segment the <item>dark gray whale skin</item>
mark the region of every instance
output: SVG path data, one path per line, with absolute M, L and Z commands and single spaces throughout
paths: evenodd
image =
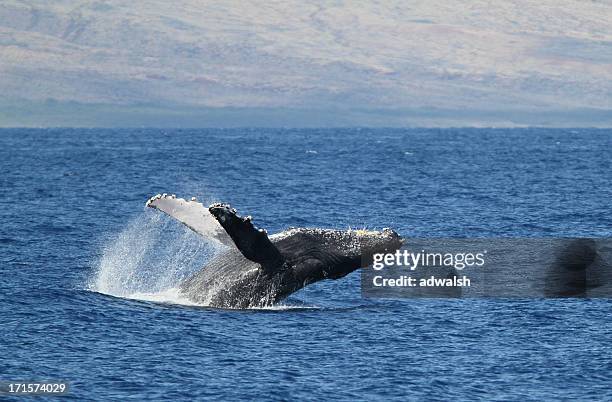
M 324 279 L 338 279 L 370 263 L 373 253 L 393 252 L 402 246 L 402 238 L 394 231 L 386 228 L 381 231 L 314 229 L 302 228 L 289 230 L 269 237 L 265 231 L 254 226 L 249 217 L 240 217 L 228 204 L 213 204 L 208 209 L 229 235 L 236 245 L 213 258 L 204 268 L 181 284 L 181 292 L 194 302 L 217 308 L 249 308 L 270 306 L 305 286 Z

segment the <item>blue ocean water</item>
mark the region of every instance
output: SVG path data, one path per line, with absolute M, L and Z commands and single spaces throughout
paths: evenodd
M 612 302 L 605 300 L 368 300 L 360 297 L 358 272 L 338 281 L 320 282 L 298 292 L 276 309 L 231 311 L 176 304 L 169 289 L 204 262 L 212 252 L 205 241 L 159 213 L 144 210 L 144 203 L 150 195 L 165 192 L 204 200 L 230 202 L 242 213 L 252 215 L 257 225 L 274 232 L 293 226 L 394 228 L 406 236 L 610 236 L 612 232 L 612 131 L 585 129 L 407 129 L 284 130 L 280 129 L 185 130 L 0 129 L 0 217 L 0 268 L 3 276 L 0 282 L 0 380 L 63 379 L 70 383 L 72 397 L 79 400 L 176 400 L 205 399 L 248 400 L 327 399 L 546 400 L 551 399 L 612 400 Z

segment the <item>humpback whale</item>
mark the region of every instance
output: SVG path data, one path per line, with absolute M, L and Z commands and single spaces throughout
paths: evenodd
M 401 247 L 403 240 L 395 231 L 387 228 L 380 231 L 323 229 L 317 228 L 293 228 L 269 236 L 265 230 L 255 227 L 250 216 L 242 217 L 229 204 L 215 203 L 207 207 L 193 198 L 189 200 L 166 194 L 158 194 L 147 201 L 146 206 L 162 211 L 201 235 L 227 246 L 210 260 L 205 267 L 181 283 L 180 290 L 185 296 L 196 303 L 218 308 L 246 308 L 270 306 L 307 285 L 326 279 L 339 279 L 354 271 L 371 263 L 373 253 L 393 252 Z

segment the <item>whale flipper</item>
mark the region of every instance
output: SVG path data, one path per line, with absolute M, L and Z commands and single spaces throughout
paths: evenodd
M 159 194 L 152 197 L 146 202 L 146 206 L 162 211 L 185 225 L 197 233 L 205 237 L 229 246 L 236 246 L 244 257 L 261 265 L 265 272 L 276 272 L 283 263 L 283 258 L 278 250 L 269 239 L 265 230 L 256 228 L 251 222 L 251 217 L 239 217 L 235 210 L 226 204 L 216 203 L 207 208 L 195 199 L 189 200 L 166 194 Z
M 273 272 L 277 271 L 283 264 L 284 259 L 278 249 L 269 239 L 267 233 L 264 229 L 258 229 L 252 224 L 250 216 L 240 218 L 235 209 L 231 208 L 229 204 L 216 203 L 209 206 L 209 211 L 217 220 L 234 242 L 236 246 L 243 255 L 246 258 L 261 265 L 264 271 Z
M 147 207 L 153 208 L 161 211 L 182 223 L 198 234 L 226 245 L 232 246 L 233 242 L 225 230 L 210 213 L 207 207 L 193 198 L 189 200 L 166 194 L 159 194 L 150 198 L 146 203 Z

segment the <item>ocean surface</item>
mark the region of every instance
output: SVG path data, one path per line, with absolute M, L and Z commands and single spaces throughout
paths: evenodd
M 478 400 L 612 400 L 612 302 L 605 299 L 459 299 L 362 299 L 358 271 L 341 280 L 316 283 L 271 309 L 221 310 L 188 304 L 174 290 L 181 279 L 200 269 L 215 251 L 208 241 L 156 211 L 145 210 L 144 202 L 157 192 L 233 204 L 241 213 L 252 215 L 256 224 L 274 233 L 290 226 L 373 228 L 392 227 L 405 236 L 420 237 L 609 237 L 612 233 L 612 130 L 583 129 L 397 129 L 292 130 L 278 129 L 186 130 L 0 129 L 0 302 L 0 380 L 64 380 L 70 382 L 70 396 L 77 400 L 294 400 L 387 400 L 391 399 Z

